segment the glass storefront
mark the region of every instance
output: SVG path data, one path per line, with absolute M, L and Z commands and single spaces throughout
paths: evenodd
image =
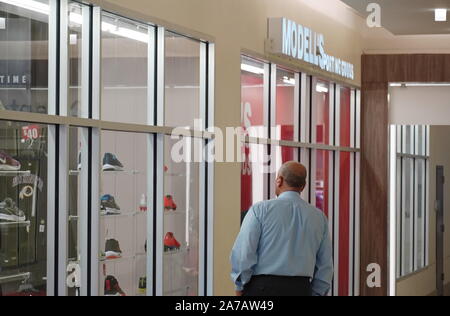
M 203 126 L 212 125 L 209 97 L 213 83 L 212 70 L 205 66 L 213 62 L 213 43 L 195 40 L 172 32 L 162 27 L 129 19 L 77 1 L 12 0 L 0 2 L 0 17 L 5 23 L 0 29 L 0 110 L 48 114 L 41 117 L 44 123 L 23 123 L 19 121 L 0 121 L 0 296 L 38 296 L 51 295 L 86 296 L 205 295 L 212 291 L 205 281 L 212 265 L 206 247 L 214 229 L 206 227 L 207 214 L 212 213 L 212 177 L 206 178 L 212 167 L 212 162 L 175 162 L 173 149 L 179 143 L 169 137 L 172 128 L 181 127 L 192 130 L 195 119 L 203 120 Z M 194 140 L 185 137 L 186 148 L 193 153 Z M 201 135 L 195 139 L 202 143 L 208 143 L 210 137 Z M 162 86 L 165 98 L 155 97 Z M 165 117 L 157 128 L 155 117 Z M 162 39 L 155 34 L 165 34 Z
M 241 211 L 245 213 L 254 203 L 275 197 L 275 180 L 279 169 L 283 163 L 290 161 L 298 161 L 305 165 L 308 170 L 307 186 L 302 194 L 302 198 L 314 205 L 327 216 L 333 240 L 335 273 L 332 295 L 342 296 L 359 295 L 359 247 L 358 243 L 359 233 L 359 145 L 357 141 L 359 130 L 359 94 L 357 90 L 340 84 L 336 84 L 316 77 L 284 69 L 276 65 L 243 56 L 241 62 L 242 127 L 246 130 L 253 127 L 262 132 L 251 135 L 260 139 L 248 139 L 242 144 L 246 159 L 255 152 L 262 151 L 266 154 L 261 156 L 250 164 L 246 161 L 242 164 L 241 181 Z M 265 131 L 271 126 L 269 139 L 265 138 Z M 269 145 L 273 141 L 279 145 Z

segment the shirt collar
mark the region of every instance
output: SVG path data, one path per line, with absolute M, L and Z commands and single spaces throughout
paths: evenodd
M 291 191 L 287 191 L 285 192 L 284 192 L 277 198 L 281 199 L 285 199 L 300 198 L 300 194 L 297 192 Z

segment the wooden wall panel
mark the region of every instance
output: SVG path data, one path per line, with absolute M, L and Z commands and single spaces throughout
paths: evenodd
M 362 97 L 361 122 L 362 126 L 361 141 L 361 289 L 361 295 L 368 296 L 388 294 L 388 190 L 388 152 L 389 148 L 388 131 L 388 87 L 390 82 L 416 82 L 427 83 L 450 82 L 450 55 L 436 54 L 418 54 L 406 55 L 362 55 Z M 382 288 L 368 288 L 366 282 L 369 274 L 366 270 L 370 263 L 378 263 L 382 269 Z

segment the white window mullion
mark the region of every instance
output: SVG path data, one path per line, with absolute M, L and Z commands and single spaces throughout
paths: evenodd
M 354 198 L 355 190 L 355 161 L 356 153 L 352 153 L 350 156 L 350 179 L 349 202 L 350 200 L 349 207 L 349 215 L 350 213 L 349 220 L 349 246 L 348 244 L 349 250 L 349 291 L 348 296 L 354 296 L 354 284 L 355 254 L 354 241 L 355 227 L 354 225 L 355 221 L 355 202 Z
M 333 249 L 334 247 L 334 295 L 337 296 L 339 295 L 339 269 L 340 249 L 339 245 L 340 237 L 340 215 L 339 194 L 340 172 L 339 168 L 340 164 L 340 156 L 338 152 L 329 151 L 327 154 L 329 155 L 329 187 L 328 206 L 329 214 L 333 215 L 329 217 L 332 219 L 333 230 L 334 242 Z M 335 165 L 333 160 L 335 156 Z

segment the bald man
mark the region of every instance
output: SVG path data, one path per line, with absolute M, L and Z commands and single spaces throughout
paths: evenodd
M 287 162 L 281 168 L 275 181 L 277 199 L 258 203 L 249 210 L 236 241 L 231 254 L 232 271 L 231 276 L 236 286 L 236 296 L 326 296 L 331 288 L 333 272 L 332 249 L 327 219 L 323 213 L 303 200 L 300 195 L 306 185 L 307 171 L 304 166 L 296 162 Z

